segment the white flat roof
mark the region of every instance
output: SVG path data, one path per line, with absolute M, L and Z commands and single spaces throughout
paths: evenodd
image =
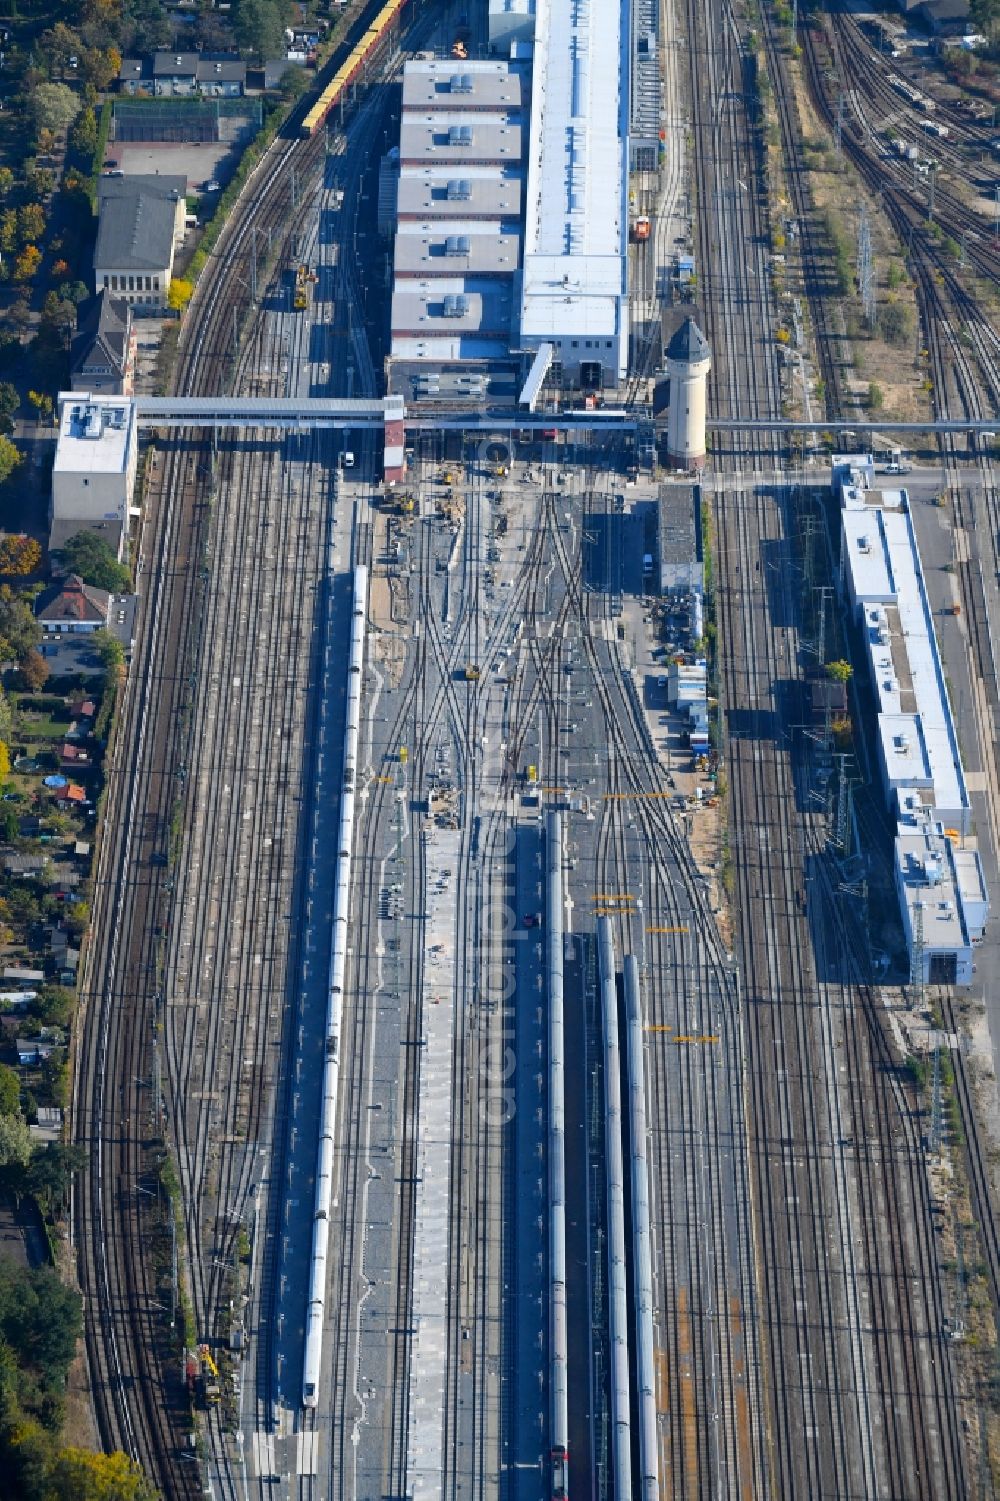
M 134 419 L 132 403 L 124 398 L 96 399 L 82 396 L 78 399 L 66 399 L 61 406 L 60 427 L 54 462 L 54 473 L 125 474 Z
M 520 109 L 523 103 L 524 89 L 520 68 L 511 68 L 505 61 L 420 59 L 406 62 L 403 78 L 402 105 L 404 111 L 415 109 L 446 109 L 474 112 L 487 108 L 500 109 Z
M 902 880 L 911 931 L 914 927 L 916 905 L 921 904 L 924 948 L 926 952 L 953 952 L 968 948 L 970 942 L 953 865 L 950 840 L 925 828 L 901 830 L 895 841 L 896 866 Z
M 520 220 L 523 199 L 523 182 L 519 175 L 499 167 L 465 166 L 460 169 L 441 167 L 404 168 L 399 178 L 397 200 L 398 232 L 404 230 L 408 218 L 452 217 L 458 214 L 468 218 Z M 468 194 L 461 197 L 449 196 L 449 184 L 454 184 L 453 193 Z
M 843 532 L 856 599 L 863 603 L 880 603 L 892 601 L 896 592 L 889 570 L 889 558 L 884 543 L 881 525 L 881 512 L 866 506 L 862 509 L 849 509 L 842 512 Z
M 463 167 L 467 164 L 517 164 L 521 160 L 523 145 L 523 131 L 520 124 L 507 122 L 505 117 L 494 115 L 477 116 L 472 122 L 467 118 L 407 114 L 403 116 L 400 133 L 400 159 L 404 166 L 437 163 L 450 163 Z M 469 133 L 467 138 L 459 134 L 467 129 Z
M 391 317 L 394 353 L 398 337 L 437 337 L 449 339 L 468 334 L 484 334 L 509 340 L 512 299 L 511 284 L 504 279 L 475 281 L 459 278 L 421 281 L 409 279 L 396 283 L 393 294 Z M 450 316 L 445 313 L 445 297 L 460 296 L 465 298 L 463 310 Z
M 897 715 L 903 712 L 918 716 L 925 755 L 932 774 L 934 805 L 945 811 L 968 807 L 968 796 L 915 537 L 904 491 L 885 491 L 886 509 L 877 503 L 877 492 L 869 492 L 865 508 L 842 510 L 844 554 L 855 596 L 864 610 L 865 638 L 881 714 Z
M 896 607 L 909 666 L 914 696 L 933 777 L 936 804 L 944 809 L 968 806 L 968 798 L 931 615 L 910 516 L 905 511 L 883 512 L 883 522 L 891 572 L 897 588 Z
M 918 787 L 930 787 L 932 780 L 931 770 L 923 738 L 919 716 L 913 715 L 884 713 L 878 716 L 878 729 L 885 763 L 890 783 Z
M 629 0 L 550 0 L 539 8 L 536 22 L 524 264 L 522 334 L 531 337 L 585 333 L 608 336 L 615 333 L 627 278 L 627 126 L 625 120 Z
M 479 225 L 459 222 L 435 225 L 432 233 L 404 233 L 397 235 L 395 243 L 395 272 L 397 279 L 427 278 L 432 276 L 513 275 L 518 270 L 520 243 L 518 235 L 500 235 L 498 226 L 493 234 L 482 233 Z

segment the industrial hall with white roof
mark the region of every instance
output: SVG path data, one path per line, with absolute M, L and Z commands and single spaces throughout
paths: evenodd
M 629 324 L 628 272 L 630 133 L 634 77 L 646 79 L 640 60 L 656 50 L 655 7 L 633 8 L 633 0 L 489 0 L 490 59 L 417 57 L 404 68 L 394 215 L 390 219 L 395 239 L 389 386 L 413 399 L 437 392 L 438 371 L 506 366 L 534 400 L 547 377 L 565 388 L 613 392 L 628 374 Z M 644 83 L 640 98 L 643 139 L 659 109 Z

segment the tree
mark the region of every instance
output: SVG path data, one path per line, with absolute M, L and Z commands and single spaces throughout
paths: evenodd
M 53 290 L 46 294 L 42 309 L 42 320 L 51 326 L 64 332 L 75 327 L 77 317 L 75 304 L 69 300 L 61 298 L 57 292 Z
M 80 55 L 84 49 L 83 39 L 80 34 L 60 21 L 51 28 L 43 32 L 39 38 L 39 49 L 48 56 L 52 68 L 58 71 L 65 71 L 69 65 L 69 57 Z
M 10 773 L 10 756 L 8 744 L 0 739 L 0 782 L 6 780 Z
M 188 304 L 193 294 L 194 286 L 191 281 L 180 278 L 173 278 L 167 293 L 167 302 L 169 307 L 181 312 Z
M 47 128 L 59 135 L 66 131 L 78 113 L 79 103 L 76 93 L 66 85 L 58 83 L 42 83 L 32 90 L 27 101 L 29 113 L 36 132 Z
M 40 544 L 34 539 L 22 534 L 8 534 L 0 539 L 0 574 L 22 577 L 32 574 L 39 566 L 42 554 Z
M 71 150 L 84 159 L 92 158 L 97 144 L 97 120 L 93 108 L 85 108 L 78 116 L 69 133 L 68 144 Z
M 844 684 L 848 683 L 853 675 L 853 667 L 849 662 L 843 659 L 839 659 L 827 663 L 825 669 L 827 675 L 832 681 Z
M 6 207 L 0 214 L 0 250 L 9 255 L 16 251 L 18 240 L 18 221 L 16 209 Z
M 15 1069 L 5 1064 L 0 1064 L 0 1116 L 16 1116 L 20 1114 L 21 1102 L 21 1092 L 19 1075 Z
M 20 404 L 20 397 L 16 386 L 10 382 L 2 381 L 0 385 L 0 415 L 6 418 L 12 416 Z
M 57 985 L 46 985 L 41 988 L 30 1005 L 29 1010 L 42 1024 L 66 1028 L 73 1018 L 76 1003 L 74 993 L 65 987 Z
M 40 421 L 46 420 L 51 416 L 53 409 L 52 399 L 48 394 L 29 389 L 27 395 L 28 403 L 36 409 Z
M 7 321 L 18 333 L 22 333 L 30 326 L 31 318 L 31 308 L 25 297 L 18 297 L 7 310 L 6 317 Z M 0 240 L 2 240 L 2 231 L 0 231 Z
M 81 280 L 66 280 L 57 289 L 60 299 L 71 302 L 74 306 L 78 306 L 90 295 L 87 287 Z
M 41 629 L 34 615 L 30 601 L 6 584 L 0 584 L 0 662 L 20 659 L 31 648 L 37 646 L 41 638 Z M 8 441 L 0 437 L 0 443 Z
M 100 91 L 108 88 L 120 71 L 122 63 L 122 54 L 113 46 L 105 50 L 98 48 L 87 49 L 80 57 L 80 74 L 96 90 Z
M 28 1272 L 8 1261 L 0 1261 L 0 1333 L 17 1354 L 20 1364 L 34 1367 L 43 1386 L 60 1391 L 64 1387 L 66 1374 L 75 1354 L 76 1344 L 82 1328 L 82 1301 L 78 1293 L 63 1284 L 53 1267 L 43 1267 Z
M 882 409 L 884 405 L 884 393 L 882 387 L 877 383 L 873 381 L 869 383 L 868 392 L 868 402 L 869 408 L 873 411 L 878 411 Z
M 105 668 L 111 671 L 123 665 L 125 660 L 124 649 L 120 641 L 107 630 L 99 630 L 90 637 Z
M 12 1495 L 21 1498 L 40 1498 L 46 1494 L 47 1480 L 54 1449 L 54 1437 L 36 1419 L 20 1416 L 4 1435 L 4 1467 Z M 13 1386 L 23 1383 L 24 1377 L 18 1369 L 15 1357 Z M 12 1356 L 9 1346 L 4 1345 L 5 1352 Z
M 48 1501 L 156 1501 L 156 1490 L 135 1463 L 121 1451 L 105 1454 L 68 1447 L 59 1452 L 50 1471 Z
M 15 177 L 12 169 L 3 165 L 0 169 L 0 197 L 5 197 L 10 191 L 14 185 Z
M 261 57 L 283 56 L 286 6 L 277 0 L 238 0 L 235 18 L 235 28 L 238 44 L 242 50 L 254 52 Z
M 128 570 L 117 559 L 113 550 L 103 538 L 92 532 L 82 531 L 70 538 L 59 552 L 59 559 L 63 567 L 81 577 L 88 584 L 113 592 L 125 592 L 131 586 Z
M 17 281 L 30 281 L 37 272 L 41 264 L 42 258 L 41 251 L 34 245 L 27 245 L 18 257 L 15 263 L 14 274 Z
M 18 211 L 18 230 L 21 243 L 25 245 L 42 239 L 45 233 L 46 221 L 45 211 L 40 203 L 26 203 Z
M 32 1139 L 26 1122 L 18 1116 L 0 1115 L 0 1168 L 14 1166 L 25 1167 L 31 1158 L 32 1150 Z
M 0 435 L 0 484 L 4 483 L 22 461 L 23 455 L 7 437 Z
M 45 660 L 35 648 L 31 648 L 19 661 L 19 670 L 22 681 L 26 689 L 31 692 L 38 692 L 43 688 L 49 677 L 50 670 Z
M 0 742 L 9 745 L 11 739 L 13 718 L 9 701 L 1 688 L 0 691 Z M 0 916 L 4 915 L 0 908 Z

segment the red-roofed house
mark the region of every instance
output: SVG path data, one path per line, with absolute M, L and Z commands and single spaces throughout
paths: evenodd
M 54 797 L 57 802 L 65 802 L 77 804 L 87 803 L 87 794 L 81 786 L 70 782 L 67 786 L 55 790 Z
M 50 634 L 72 633 L 90 633 L 108 626 L 111 595 L 107 591 L 85 584 L 77 575 L 70 575 L 56 590 L 42 596 L 36 614 L 43 631 Z

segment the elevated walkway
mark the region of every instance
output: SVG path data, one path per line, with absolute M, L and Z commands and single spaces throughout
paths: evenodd
M 137 426 L 147 428 L 195 427 L 248 429 L 263 428 L 298 431 L 325 428 L 381 428 L 389 420 L 399 420 L 406 412 L 400 397 L 382 399 L 205 397 L 157 397 L 139 396 L 134 398 Z

